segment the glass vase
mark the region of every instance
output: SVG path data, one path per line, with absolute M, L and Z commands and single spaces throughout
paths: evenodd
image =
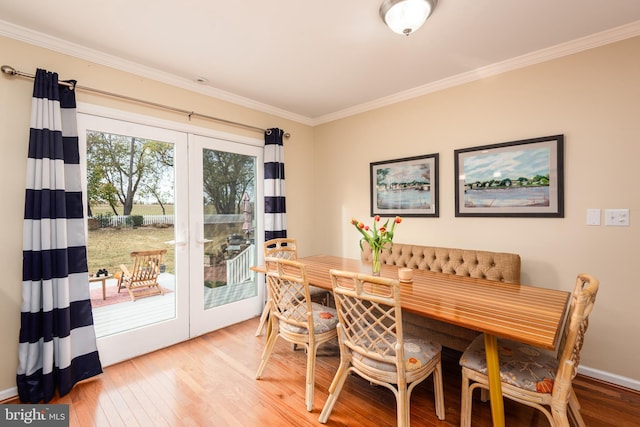
M 380 250 L 378 249 L 372 249 L 373 260 L 372 261 L 372 275 L 375 276 L 380 276 L 381 269 L 380 254 Z

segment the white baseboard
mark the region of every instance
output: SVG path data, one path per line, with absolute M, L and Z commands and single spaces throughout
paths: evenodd
M 580 365 L 577 371 L 582 375 L 593 378 L 597 379 L 620 386 L 635 390 L 640 392 L 640 381 L 626 377 L 604 371 L 599 370 L 585 366 Z
M 13 398 L 18 396 L 18 392 L 17 387 L 13 387 L 5 390 L 0 390 L 0 402 L 4 401 L 5 400 Z

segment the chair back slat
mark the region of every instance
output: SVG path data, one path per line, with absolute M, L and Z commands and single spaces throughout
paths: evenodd
M 292 260 L 269 257 L 265 259 L 267 284 L 272 306 L 272 314 L 277 317 L 281 321 L 297 327 L 309 328 L 311 333 L 313 329 L 308 327 L 312 325 L 311 312 L 312 314 L 311 301 L 308 283 L 306 277 L 306 272 L 304 264 Z
M 263 245 L 264 249 L 264 256 L 265 258 L 269 257 L 292 260 L 297 260 L 298 256 L 297 245 L 296 239 L 290 238 L 277 238 L 266 241 Z
M 364 275 L 352 272 L 332 270 L 331 273 L 333 290 L 340 326 L 343 333 L 343 343 L 353 352 L 372 359 L 391 364 L 395 364 L 397 360 L 404 360 L 404 349 L 396 344 L 403 341 L 402 314 L 400 303 L 400 289 L 398 280 Z
M 133 267 L 131 271 L 131 279 L 133 282 L 148 281 L 155 281 L 159 275 L 163 257 L 166 252 L 166 249 L 160 250 L 142 251 L 132 252 L 131 256 L 133 259 Z

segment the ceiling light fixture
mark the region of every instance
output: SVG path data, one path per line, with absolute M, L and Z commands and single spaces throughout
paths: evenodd
M 399 34 L 409 35 L 420 28 L 431 14 L 437 4 L 437 0 L 384 0 L 380 7 L 380 15 L 382 19 L 391 30 Z

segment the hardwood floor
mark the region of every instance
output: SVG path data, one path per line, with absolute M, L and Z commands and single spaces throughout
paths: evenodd
M 309 414 L 304 406 L 305 353 L 301 350 L 293 351 L 290 344 L 280 339 L 260 381 L 254 379 L 264 344 L 264 336 L 254 337 L 258 322 L 256 318 L 135 359 L 105 368 L 104 374 L 76 386 L 68 395 L 50 402 L 69 404 L 71 426 L 289 426 L 319 425 L 318 418 L 339 359 L 336 346 L 321 348 L 317 366 L 314 410 Z M 575 390 L 582 407 L 582 413 L 587 426 L 602 427 L 639 426 L 640 420 L 640 393 L 579 376 L 574 382 Z M 396 426 L 395 400 L 392 393 L 383 387 L 373 386 L 353 374 L 347 381 L 328 421 L 327 426 Z M 443 355 L 446 419 L 441 422 L 435 417 L 432 382 L 430 378 L 418 386 L 412 394 L 411 419 L 414 426 L 458 426 L 460 419 L 460 376 L 458 364 L 459 353 L 444 351 Z M 539 411 L 505 400 L 507 426 L 549 426 L 546 419 Z M 491 427 L 490 405 L 480 401 L 476 392 L 473 408 L 473 426 Z

